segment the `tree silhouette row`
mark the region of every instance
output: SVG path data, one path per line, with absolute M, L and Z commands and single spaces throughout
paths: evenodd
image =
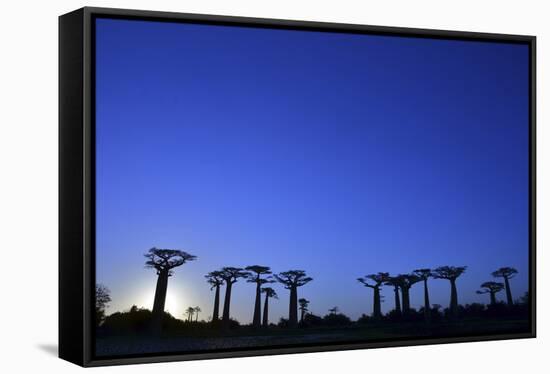
M 268 318 L 269 310 L 269 298 L 277 298 L 277 292 L 272 287 L 262 287 L 263 285 L 276 282 L 283 284 L 285 288 L 290 291 L 289 308 L 289 325 L 294 326 L 298 324 L 298 288 L 310 282 L 312 278 L 307 276 L 304 270 L 291 270 L 273 274 L 269 266 L 252 265 L 244 268 L 230 267 L 224 267 L 219 270 L 213 271 L 204 276 L 214 289 L 215 287 L 214 306 L 212 317 L 213 324 L 217 322 L 219 318 L 219 309 L 220 287 L 225 284 L 224 308 L 221 321 L 226 326 L 229 322 L 230 317 L 231 295 L 233 284 L 242 278 L 251 283 L 255 283 L 255 297 L 252 326 L 256 327 L 267 326 L 269 322 Z M 265 294 L 263 313 L 263 320 L 261 314 L 261 293 Z
M 231 296 L 234 285 L 240 278 L 255 284 L 255 294 L 252 323 L 253 327 L 267 326 L 269 322 L 269 298 L 277 298 L 277 293 L 272 287 L 263 287 L 268 284 L 278 282 L 289 291 L 288 325 L 292 327 L 298 324 L 298 310 L 302 323 L 308 310 L 309 300 L 298 297 L 298 288 L 314 280 L 303 270 L 289 270 L 274 274 L 269 266 L 257 265 L 243 267 L 224 267 L 206 274 L 205 277 L 214 292 L 214 307 L 211 320 L 215 324 L 220 321 L 219 313 L 221 287 L 225 285 L 225 291 L 221 321 L 223 325 L 228 326 L 230 321 Z M 383 297 L 380 290 L 384 285 L 393 287 L 396 314 L 407 316 L 411 310 L 410 301 L 410 289 L 417 283 L 422 282 L 424 293 L 424 318 L 429 322 L 431 313 L 428 283 L 429 278 L 447 280 L 450 284 L 450 295 L 449 310 L 451 318 L 458 317 L 458 302 L 457 279 L 466 272 L 467 266 L 441 266 L 434 269 L 425 268 L 417 269 L 410 273 L 393 276 L 386 272 L 381 272 L 364 276 L 356 279 L 364 286 L 373 290 L 373 306 L 372 317 L 377 320 L 382 318 L 381 304 Z M 156 287 L 152 313 L 151 327 L 153 331 L 160 331 L 164 310 L 169 276 L 173 275 L 173 269 L 198 258 L 182 250 L 172 249 L 161 249 L 153 247 L 146 254 L 146 267 L 155 269 L 158 277 Z M 508 306 L 513 305 L 510 281 L 517 273 L 516 268 L 504 267 L 493 272 L 492 277 L 504 279 L 504 283 L 494 282 L 483 282 L 478 294 L 489 293 L 491 306 L 496 304 L 496 294 L 505 288 Z M 187 321 L 198 321 L 198 315 L 201 310 L 198 306 L 186 309 Z M 262 294 L 265 294 L 262 318 Z
M 380 293 L 381 287 L 385 285 L 393 287 L 395 303 L 395 312 L 398 316 L 402 315 L 407 316 L 410 311 L 410 290 L 413 285 L 422 281 L 424 292 L 424 318 L 429 322 L 431 314 L 430 300 L 429 296 L 428 281 L 430 278 L 437 279 L 444 279 L 449 281 L 451 286 L 449 308 L 451 318 L 458 318 L 458 294 L 456 282 L 459 277 L 464 274 L 467 268 L 466 266 L 442 266 L 434 269 L 424 268 L 415 270 L 409 274 L 401 274 L 393 276 L 386 272 L 381 272 L 374 274 L 370 274 L 363 277 L 357 278 L 357 281 L 366 287 L 373 289 L 373 308 L 372 317 L 375 319 L 382 319 L 381 306 L 382 297 Z M 516 269 L 509 267 L 503 267 L 493 272 L 492 276 L 496 278 L 503 278 L 506 283 L 492 282 L 485 282 L 481 284 L 482 290 L 477 291 L 478 294 L 490 293 L 490 305 L 496 305 L 496 294 L 506 288 L 507 302 L 509 306 L 513 306 L 513 301 L 509 281 L 518 273 Z

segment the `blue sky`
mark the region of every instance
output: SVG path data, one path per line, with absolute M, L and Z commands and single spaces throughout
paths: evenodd
M 527 45 L 202 25 L 102 19 L 96 20 L 97 280 L 111 289 L 113 299 L 108 313 L 135 305 L 151 308 L 157 275 L 144 267 L 144 254 L 150 247 L 179 248 L 198 256 L 198 260 L 178 268 L 169 282 L 167 309 L 180 319 L 187 306 L 201 306 L 201 318 L 211 317 L 213 296 L 202 275 L 224 266 L 268 265 L 275 271 L 303 268 L 315 280 L 298 291 L 309 300 L 311 312 L 323 315 L 334 305 L 353 318 L 372 311 L 372 290 L 362 287 L 355 278 L 374 272 L 405 273 L 417 268 L 443 265 L 468 266 L 466 274 L 458 280 L 459 302 L 488 301 L 475 293 L 480 283 L 492 279 L 489 273 L 501 266 L 515 266 L 520 274 L 511 282 L 515 298 L 528 289 L 528 49 Z M 252 320 L 254 285 L 240 281 L 233 289 L 232 316 L 246 323 Z M 432 303 L 449 304 L 449 284 L 444 280 L 430 282 Z M 281 300 L 272 302 L 271 320 L 275 321 L 288 313 L 288 291 L 275 284 Z M 393 308 L 392 289 L 385 286 L 383 312 Z M 413 307 L 422 305 L 422 290 L 419 284 L 411 292 Z

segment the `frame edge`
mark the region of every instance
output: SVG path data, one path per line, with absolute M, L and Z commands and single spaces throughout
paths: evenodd
M 536 106 L 536 36 L 499 34 L 350 24 L 199 14 L 91 7 L 85 7 L 60 17 L 59 40 L 59 145 L 60 149 L 59 230 L 59 357 L 81 366 L 98 366 L 227 358 L 377 348 L 528 338 L 536 338 L 536 296 L 535 292 L 536 266 Z M 193 354 L 176 354 L 130 358 L 98 359 L 93 357 L 90 331 L 93 322 L 92 305 L 92 293 L 93 281 L 90 266 L 94 249 L 90 231 L 93 224 L 91 213 L 93 171 L 90 165 L 94 140 L 91 132 L 92 118 L 91 108 L 93 76 L 90 69 L 92 20 L 94 15 L 120 16 L 142 18 L 173 19 L 231 24 L 237 26 L 244 23 L 260 27 L 287 27 L 307 29 L 338 29 L 347 32 L 375 32 L 388 35 L 402 33 L 415 37 L 436 37 L 453 39 L 490 40 L 526 43 L 531 47 L 530 115 L 531 205 L 531 285 L 532 323 L 530 332 L 510 335 L 457 338 L 433 339 L 378 343 L 365 343 L 328 346 L 265 349 Z M 69 169 L 78 171 L 79 178 L 70 173 Z M 78 251 L 69 244 L 78 242 Z M 76 186 L 82 187 L 79 191 L 69 191 Z M 79 229 L 77 240 L 73 237 Z M 67 161 L 67 154 L 71 154 L 71 159 Z M 63 320 L 70 314 L 71 319 Z
M 59 205 L 59 234 L 58 262 L 59 266 L 58 283 L 59 298 L 58 302 L 59 310 L 58 314 L 59 322 L 58 331 L 59 357 L 80 366 L 84 364 L 84 316 L 85 306 L 82 293 L 85 287 L 83 274 L 84 260 L 82 223 L 85 218 L 82 206 L 83 198 L 82 177 L 84 171 L 82 165 L 83 101 L 83 77 L 82 73 L 84 61 L 82 44 L 84 28 L 83 23 L 83 9 L 79 9 L 59 17 L 59 78 L 58 82 L 59 92 Z

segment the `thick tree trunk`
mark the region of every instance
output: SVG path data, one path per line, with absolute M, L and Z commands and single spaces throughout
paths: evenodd
M 504 277 L 506 291 L 507 301 L 508 306 L 512 306 L 513 304 L 512 294 L 511 291 L 508 277 Z
M 298 321 L 297 316 L 297 288 L 295 287 L 291 287 L 290 292 L 289 314 L 289 325 L 292 326 L 296 326 Z
M 158 275 L 153 307 L 151 325 L 152 332 L 157 333 L 161 331 L 162 327 L 162 323 L 164 312 L 165 302 L 166 298 L 169 273 L 168 271 L 161 271 Z
M 301 311 L 300 319 L 300 323 L 303 324 L 305 314 L 305 310 L 303 308 Z
M 401 315 L 401 306 L 399 292 L 399 287 L 395 286 L 394 288 L 395 304 L 395 310 L 398 315 Z
M 430 304 L 428 287 L 428 283 L 427 279 L 424 279 L 424 316 L 426 321 L 429 321 L 431 316 Z
M 266 329 L 268 326 L 268 302 L 269 298 L 266 292 L 266 296 L 264 301 L 263 320 L 262 324 Z
M 256 285 L 256 291 L 255 304 L 253 318 L 253 326 L 256 327 L 260 327 L 261 325 L 261 286 L 259 282 Z
M 490 292 L 490 303 L 492 306 L 496 305 L 496 297 L 495 292 Z
M 380 288 L 375 286 L 374 290 L 374 294 L 373 311 L 373 318 L 378 319 L 382 318 L 381 317 L 381 307 Z
M 405 287 L 403 287 L 401 288 L 402 294 L 402 307 L 403 315 L 408 315 L 410 310 L 410 305 L 409 288 Z
M 217 321 L 219 318 L 219 313 L 220 293 L 220 285 L 217 285 L 215 291 L 214 309 L 213 312 L 212 321 Z
M 223 311 L 222 320 L 226 326 L 229 322 L 230 316 L 230 301 L 231 297 L 232 283 L 230 282 L 226 282 L 226 288 Z
M 458 317 L 458 301 L 457 292 L 456 281 L 453 279 L 450 280 L 451 284 L 451 296 L 449 310 L 450 308 L 451 315 L 454 319 Z

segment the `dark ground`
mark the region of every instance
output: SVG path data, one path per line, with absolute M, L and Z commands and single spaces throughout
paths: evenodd
M 289 345 L 335 343 L 340 342 L 364 342 L 386 340 L 396 341 L 400 339 L 460 336 L 487 335 L 528 332 L 529 326 L 528 321 L 515 319 L 501 320 L 472 319 L 453 323 L 442 323 L 427 325 L 423 323 L 384 323 L 345 327 L 331 327 L 287 329 L 281 328 L 255 330 L 248 328 L 241 328 L 222 333 L 212 330 L 197 334 L 187 335 L 181 334 L 165 334 L 160 337 L 152 337 L 145 335 L 138 335 L 98 336 L 96 340 L 96 356 L 113 356 L 139 354 L 202 351 L 238 348 L 250 348 Z

